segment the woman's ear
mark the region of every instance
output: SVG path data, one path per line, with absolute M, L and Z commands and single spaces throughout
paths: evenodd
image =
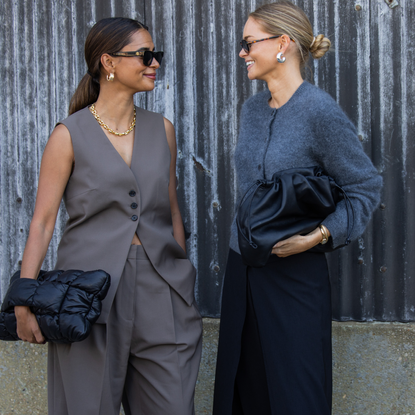
M 115 59 L 111 56 L 108 54 L 106 53 L 102 55 L 100 60 L 104 73 L 106 73 L 108 75 L 115 72 Z
M 291 40 L 288 35 L 283 34 L 279 39 L 279 52 L 282 52 L 284 55 L 286 51 L 291 42 Z

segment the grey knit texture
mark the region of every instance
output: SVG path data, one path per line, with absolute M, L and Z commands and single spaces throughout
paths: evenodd
M 355 214 L 353 231 L 351 235 L 352 240 L 358 238 L 366 228 L 372 213 L 379 203 L 382 178 L 363 149 L 354 126 L 331 96 L 318 88 L 304 81 L 286 104 L 276 110 L 267 105 L 271 95 L 269 91 L 259 93 L 247 100 L 243 106 L 241 116 L 240 132 L 234 155 L 234 160 L 237 177 L 237 201 L 257 179 L 270 179 L 275 172 L 296 167 L 320 166 L 346 191 L 352 202 Z M 344 199 L 337 204 L 335 212 L 330 215 L 322 222 L 329 230 L 332 236 L 331 242 L 334 247 L 343 245 L 347 237 L 347 214 Z M 232 223 L 230 247 L 239 253 L 236 223 Z

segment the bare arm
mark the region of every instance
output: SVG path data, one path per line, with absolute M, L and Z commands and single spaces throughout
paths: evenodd
M 53 233 L 57 215 L 63 194 L 71 173 L 74 160 L 74 156 L 70 134 L 65 126 L 59 125 L 53 131 L 45 148 L 42 159 L 40 171 L 38 188 L 34 213 L 30 226 L 29 235 L 23 255 L 21 271 L 21 278 L 29 278 L 36 279 L 45 256 Z M 44 339 L 40 331 L 36 320 L 28 307 L 20 306 L 14 308 L 17 321 L 17 334 L 22 340 L 34 343 L 43 343 Z
M 177 149 L 174 126 L 171 122 L 164 118 L 164 121 L 167 139 L 171 154 L 170 172 L 169 191 L 169 195 L 172 218 L 174 238 L 186 253 L 184 228 L 178 203 L 177 196 L 176 187 L 177 183 L 176 174 L 176 167 Z

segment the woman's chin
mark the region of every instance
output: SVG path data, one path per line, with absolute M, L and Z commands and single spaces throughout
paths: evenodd
M 255 75 L 254 71 L 251 69 L 252 70 L 248 71 L 247 75 L 250 80 L 254 80 L 258 79 Z
M 148 82 L 144 83 L 144 82 L 137 88 L 136 92 L 148 92 L 154 90 L 155 86 L 155 84 L 153 81 L 152 83 Z

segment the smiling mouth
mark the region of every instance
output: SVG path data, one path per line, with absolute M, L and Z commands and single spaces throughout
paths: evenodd
M 246 66 L 249 71 L 250 67 L 254 64 L 254 61 L 246 61 L 245 64 L 246 62 Z

